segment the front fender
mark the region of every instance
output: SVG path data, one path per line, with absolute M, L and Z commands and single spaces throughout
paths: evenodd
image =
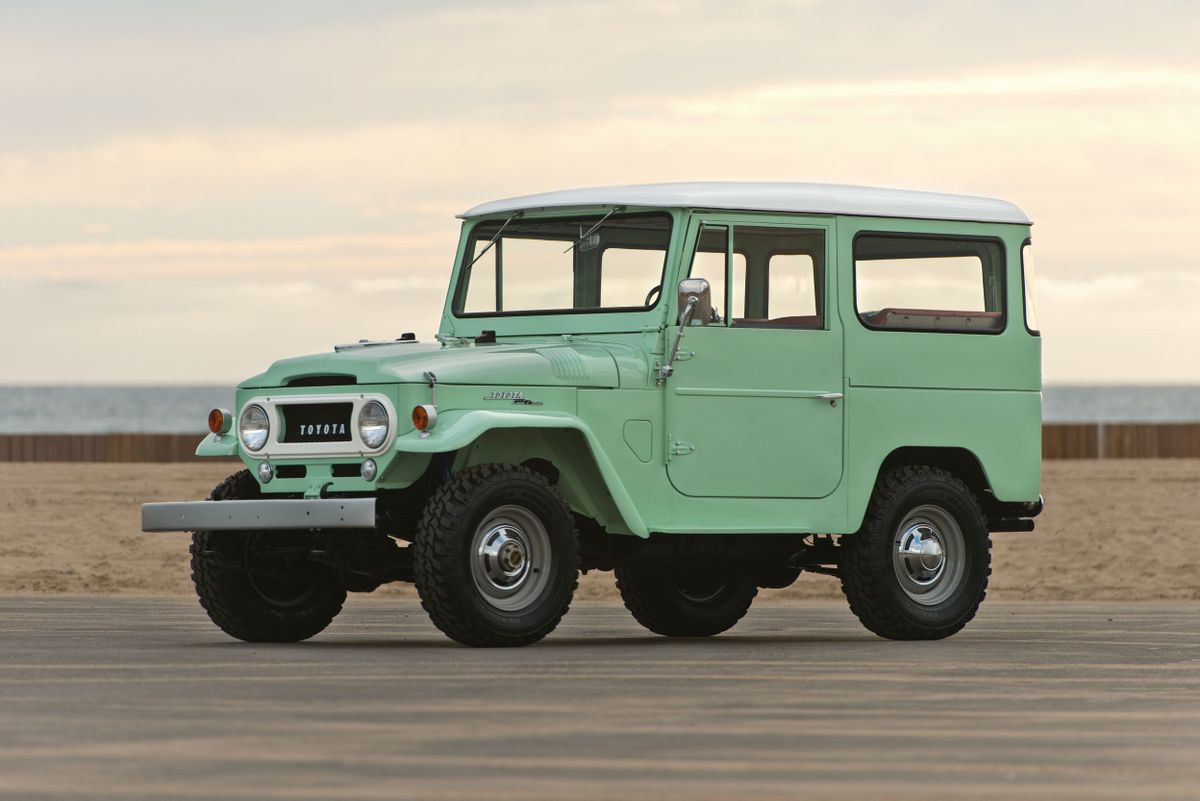
M 222 435 L 212 434 L 205 437 L 196 447 L 195 455 L 199 457 L 222 457 L 237 456 L 237 438 L 232 435 Z
M 392 448 L 398 452 L 421 453 L 444 453 L 467 447 L 488 431 L 499 429 L 553 429 L 578 431 L 584 438 L 609 493 L 630 532 L 639 537 L 649 537 L 649 531 L 612 462 L 589 427 L 580 418 L 565 412 L 525 412 L 482 410 L 452 410 L 440 414 L 436 427 L 425 435 L 415 430 L 396 438 Z

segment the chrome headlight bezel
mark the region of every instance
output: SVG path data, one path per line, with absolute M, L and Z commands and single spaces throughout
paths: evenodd
M 391 418 L 387 408 L 380 402 L 376 400 L 370 400 L 360 407 L 356 421 L 359 438 L 363 446 L 369 450 L 378 450 L 386 443 L 390 432 Z
M 243 410 L 239 418 L 238 429 L 240 442 L 247 451 L 254 452 L 260 451 L 266 446 L 270 433 L 270 419 L 265 409 L 257 404 L 249 404 Z

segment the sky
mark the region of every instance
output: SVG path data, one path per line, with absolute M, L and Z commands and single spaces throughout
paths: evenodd
M 0 0 L 0 342 L 0 383 L 234 383 L 284 356 L 325 351 L 337 342 L 435 332 L 459 230 L 455 214 L 486 200 L 566 187 L 682 180 L 795 180 L 926 189 L 999 197 L 1018 203 L 1032 219 L 1046 383 L 1200 383 L 1200 139 L 1200 2 L 1143 2 L 900 2 L 389 2 L 10 2 Z

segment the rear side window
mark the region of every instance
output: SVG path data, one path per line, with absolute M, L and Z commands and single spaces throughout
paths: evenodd
M 1040 332 L 1038 320 L 1035 287 L 1035 276 L 1034 265 L 1031 252 L 1031 243 L 1026 242 L 1022 249 L 1022 269 L 1026 327 L 1029 332 L 1036 335 Z
M 865 325 L 874 329 L 995 333 L 1004 330 L 1004 250 L 999 242 L 987 240 L 868 234 L 856 238 L 854 248 L 855 299 L 858 316 Z

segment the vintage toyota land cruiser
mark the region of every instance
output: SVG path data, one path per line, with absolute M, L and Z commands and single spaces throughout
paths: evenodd
M 299 641 L 321 632 L 341 609 L 347 592 L 368 592 L 389 581 L 412 581 L 435 625 L 457 642 L 478 646 L 522 646 L 548 635 L 568 609 L 580 570 L 614 570 L 623 602 L 643 626 L 665 636 L 699 637 L 725 632 L 746 613 L 759 588 L 788 586 L 805 571 L 838 576 L 853 612 L 871 632 L 893 639 L 942 639 L 964 627 L 984 597 L 990 571 L 990 532 L 1031 531 L 1040 507 L 1040 347 L 1027 260 L 1031 223 L 1016 206 L 997 200 L 900 190 L 780 183 L 696 183 L 568 190 L 488 203 L 466 212 L 436 344 L 420 344 L 412 336 L 342 345 L 327 353 L 281 361 L 238 386 L 236 412 L 213 410 L 199 456 L 237 456 L 247 465 L 201 502 L 146 504 L 144 531 L 192 531 L 192 574 L 201 603 L 218 627 L 247 641 Z

